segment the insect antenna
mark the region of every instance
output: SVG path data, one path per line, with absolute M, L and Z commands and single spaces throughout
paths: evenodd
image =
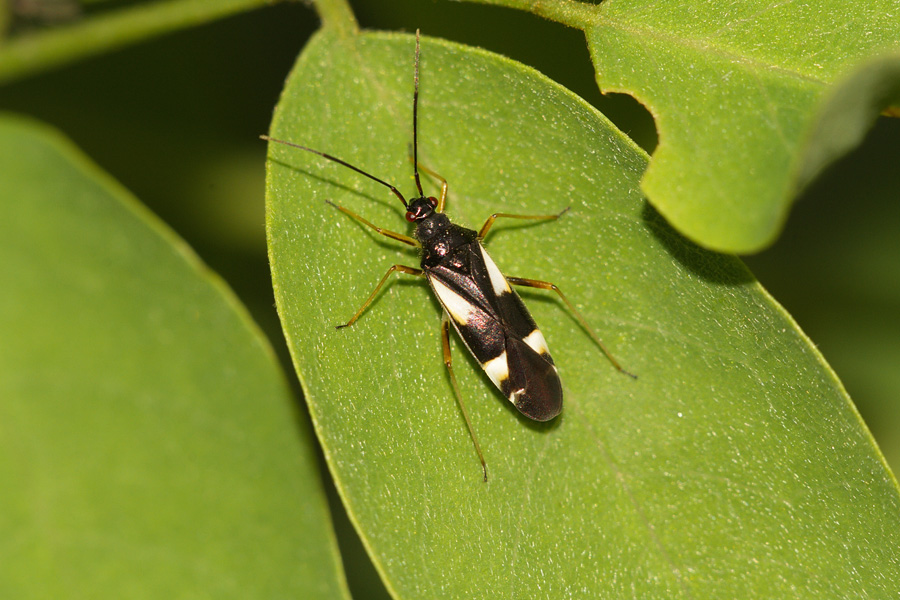
M 416 186 L 421 197 L 425 196 L 421 183 L 418 169 L 417 150 L 417 110 L 419 82 L 419 65 L 420 43 L 420 29 L 416 30 L 416 40 L 414 78 L 413 126 L 413 162 Z
M 409 208 L 408 202 L 396 187 L 343 160 L 323 152 L 307 147 L 287 141 L 274 138 L 264 135 L 260 135 L 260 139 L 271 142 L 285 145 L 312 153 L 342 165 L 355 171 L 389 188 L 400 200 L 403 204 L 405 208 Z M 418 185 L 418 173 L 416 173 L 416 180 Z

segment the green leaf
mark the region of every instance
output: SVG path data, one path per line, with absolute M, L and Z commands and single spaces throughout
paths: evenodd
M 261 598 L 284 597 L 328 598 L 347 597 L 310 438 L 292 405 L 291 395 L 270 348 L 235 297 L 174 234 L 58 134 L 32 122 L 7 115 L 0 119 L 0 356 L 0 524 L 2 543 L 0 594 L 3 598 Z
M 870 106 L 830 146 L 845 151 L 856 145 L 883 108 L 899 102 L 897 68 L 872 57 L 900 52 L 900 21 L 895 0 L 859 1 L 828 0 L 812 3 L 773 3 L 761 0 L 736 3 L 686 1 L 677 3 L 648 0 L 609 0 L 596 5 L 559 0 L 537 3 L 520 0 L 480 0 L 536 12 L 585 31 L 601 91 L 632 94 L 654 114 L 660 140 L 641 185 L 649 200 L 680 232 L 704 246 L 725 252 L 744 253 L 757 251 L 770 244 L 781 229 L 791 202 L 806 183 L 825 166 L 814 130 L 830 129 L 831 112 L 822 108 L 837 81 L 844 81 L 845 92 L 866 99 L 878 96 L 886 84 L 894 89 L 891 95 Z M 854 68 L 869 70 L 868 77 L 854 77 Z M 871 58 L 876 63 L 859 67 Z
M 350 515 L 389 588 L 398 598 L 583 597 L 886 597 L 897 592 L 900 579 L 900 496 L 894 480 L 839 382 L 803 333 L 737 260 L 700 249 L 679 237 L 644 201 L 637 185 L 648 158 L 585 102 L 522 65 L 478 50 L 427 38 L 422 43 L 419 131 L 420 160 L 449 180 L 448 215 L 475 229 L 494 211 L 547 215 L 569 205 L 573 210 L 557 223 L 499 224 L 486 244 L 505 273 L 557 282 L 637 381 L 616 373 L 556 297 L 532 290 L 522 293 L 547 339 L 563 380 L 566 402 L 562 416 L 544 425 L 519 416 L 454 338 L 455 370 L 487 459 L 491 479 L 485 484 L 441 359 L 438 306 L 422 280 L 396 275 L 353 328 L 334 330 L 355 312 L 391 264 L 417 265 L 416 255 L 324 204 L 329 199 L 386 228 L 405 232 L 402 206 L 387 189 L 335 163 L 283 145 L 270 148 L 267 217 L 273 278 L 283 326 L 330 469 Z M 413 37 L 393 34 L 335 35 L 325 30 L 306 47 L 287 83 L 272 125 L 272 135 L 338 156 L 413 195 L 410 163 Z

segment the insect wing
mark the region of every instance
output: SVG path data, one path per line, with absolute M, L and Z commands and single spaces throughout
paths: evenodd
M 457 265 L 442 264 L 426 270 L 427 279 L 463 341 L 493 382 L 521 413 L 535 420 L 544 421 L 551 419 L 560 413 L 562 405 L 562 391 L 559 378 L 543 336 L 518 295 L 514 292 L 498 268 L 481 245 L 475 241 L 456 255 L 460 260 Z

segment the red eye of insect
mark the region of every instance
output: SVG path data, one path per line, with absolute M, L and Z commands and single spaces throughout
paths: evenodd
M 438 200 L 434 197 L 429 197 L 428 199 L 432 206 L 436 207 L 438 203 Z
M 413 212 L 409 211 L 408 211 L 405 216 L 406 220 L 410 222 L 414 222 L 416 220 L 416 216 Z

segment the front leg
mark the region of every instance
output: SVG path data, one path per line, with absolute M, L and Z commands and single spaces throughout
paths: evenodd
M 411 157 L 417 168 L 416 175 L 417 179 L 419 169 L 439 181 L 441 185 L 441 192 L 436 209 L 436 212 L 443 213 L 448 190 L 448 184 L 446 179 L 429 168 L 417 162 Z M 421 192 L 421 187 L 419 187 L 419 188 Z
M 421 244 L 414 238 L 382 228 L 373 224 L 359 215 L 327 199 L 326 203 L 334 207 L 343 213 L 353 218 L 359 222 L 373 229 L 378 233 L 387 237 L 421 249 Z

